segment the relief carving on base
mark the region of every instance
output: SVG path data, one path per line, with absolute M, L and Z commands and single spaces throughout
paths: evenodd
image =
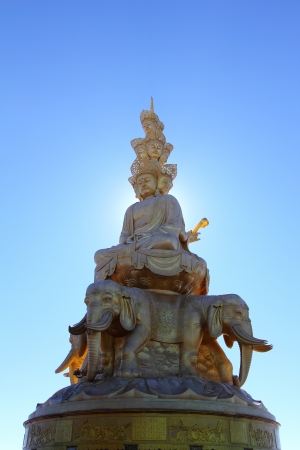
M 249 426 L 249 432 L 251 445 L 252 445 L 265 448 L 274 448 L 274 440 L 272 432 L 268 432 L 267 430 L 258 429 L 254 430 L 252 423 L 250 423 Z
M 144 417 L 140 418 L 133 418 L 132 436 L 132 440 L 166 440 L 167 437 L 166 418 L 147 418 Z
M 54 441 L 53 436 L 53 430 L 51 425 L 47 428 L 43 428 L 40 426 L 33 424 L 29 426 L 27 446 L 29 446 L 39 444 L 46 444 L 51 443 Z
M 58 422 L 57 423 L 56 425 L 55 442 L 71 442 L 72 436 L 72 434 L 73 420 L 63 420 Z
M 112 440 L 126 439 L 126 429 L 130 427 L 131 423 L 124 425 L 110 425 L 106 424 L 102 425 L 98 425 L 90 422 L 87 419 L 82 426 L 78 426 L 77 431 L 81 434 L 75 438 L 75 441 L 91 441 L 96 442 Z
M 208 425 L 202 427 L 197 424 L 191 426 L 187 426 L 180 420 L 178 425 L 172 426 L 168 426 L 168 429 L 176 431 L 176 437 L 172 439 L 175 442 L 181 442 L 185 441 L 194 442 L 198 441 L 199 442 L 224 443 L 229 442 L 228 436 L 229 432 L 229 428 L 223 428 L 220 420 L 218 421 L 216 426 L 212 427 Z

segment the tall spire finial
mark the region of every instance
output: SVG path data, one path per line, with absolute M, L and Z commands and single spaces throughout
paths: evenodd
M 150 112 L 153 113 L 154 113 L 154 105 L 152 96 L 151 95 L 150 106 Z

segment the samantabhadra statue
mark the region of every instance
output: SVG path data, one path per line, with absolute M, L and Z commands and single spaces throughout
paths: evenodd
M 164 126 L 155 113 L 152 98 L 150 110 L 141 112 L 141 121 L 146 137 L 134 139 L 131 144 L 137 156 L 132 164 L 130 181 L 138 201 L 127 208 L 118 245 L 96 251 L 94 282 L 87 287 L 85 299 L 86 312 L 81 321 L 69 327 L 71 350 L 57 369 L 56 373 L 69 369 L 65 376 L 70 376 L 71 386 L 61 389 L 43 404 L 39 404 L 37 411 L 44 411 L 51 407 L 68 403 L 110 399 L 108 409 L 118 408 L 111 400 L 124 398 L 178 399 L 181 410 L 188 407 L 180 403 L 180 399 L 229 402 L 234 404 L 266 409 L 241 388 L 247 379 L 253 351 L 266 352 L 273 348 L 266 341 L 253 337 L 248 305 L 237 295 L 208 295 L 209 283 L 209 272 L 205 261 L 191 251 L 188 246 L 199 239 L 199 229 L 208 225 L 207 219 L 202 219 L 193 230 L 186 231 L 181 208 L 176 198 L 169 194 L 177 173 L 177 165 L 166 163 L 174 147 L 167 142 L 163 133 Z M 220 437 L 223 432 L 219 422 L 210 434 L 191 434 L 186 439 L 195 442 L 234 443 L 234 432 L 229 440 Z M 239 375 L 234 375 L 232 365 L 217 340 L 222 334 L 228 349 L 238 342 L 241 357 Z M 90 424 L 78 439 L 82 442 L 108 440 L 103 429 L 96 439 L 90 431 Z M 243 444 L 257 444 L 258 435 L 251 424 Z M 280 448 L 267 430 L 262 442 L 266 448 Z M 37 442 L 36 428 L 32 428 L 25 447 Z M 123 428 L 116 439 L 123 439 L 126 433 Z M 196 402 L 192 408 L 201 409 Z M 138 436 L 133 431 L 132 438 Z M 129 408 L 127 403 L 123 408 Z

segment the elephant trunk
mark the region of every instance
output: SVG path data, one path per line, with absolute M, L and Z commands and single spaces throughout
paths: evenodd
M 98 332 L 93 331 L 89 331 L 87 335 L 88 351 L 88 363 L 87 380 L 90 381 L 94 380 L 94 379 L 96 375 L 98 366 L 100 350 L 100 339 L 101 337 Z
M 253 336 L 251 322 L 243 322 L 243 324 L 236 324 L 232 326 L 232 332 L 238 342 L 240 349 L 240 370 L 239 375 L 240 387 L 244 384 L 248 376 L 249 371 L 251 364 L 253 350 L 260 351 L 268 351 L 272 349 L 272 345 L 267 344 L 267 341 L 255 338 Z
M 111 325 L 114 315 L 114 311 L 112 310 L 107 310 L 102 316 L 99 322 L 95 323 L 89 323 L 89 320 L 87 320 L 86 327 L 88 330 L 99 331 L 97 332 L 104 331 Z

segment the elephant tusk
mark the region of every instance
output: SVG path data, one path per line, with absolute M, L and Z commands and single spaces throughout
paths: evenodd
M 242 345 L 239 341 L 238 343 L 240 350 L 240 363 L 239 382 L 240 388 L 244 384 L 248 376 L 249 371 L 251 364 L 253 350 L 252 352 L 252 346 L 243 344 Z
M 236 324 L 231 327 L 233 333 L 239 342 L 243 343 L 241 344 L 256 346 L 257 348 L 270 347 L 267 343 L 267 341 L 266 340 L 258 339 L 255 338 L 250 335 L 244 330 L 240 324 Z M 270 350 L 270 348 L 267 350 L 266 351 Z M 258 350 L 256 351 L 260 351 L 262 350 Z
M 254 345 L 253 348 L 254 351 L 261 352 L 266 352 L 272 350 L 273 346 L 272 344 L 267 344 L 269 345 L 264 345 L 262 346 L 258 345 Z
M 76 350 L 75 352 L 72 348 L 62 363 L 55 371 L 55 373 L 59 373 L 61 372 L 71 365 L 75 358 L 75 356 Z

